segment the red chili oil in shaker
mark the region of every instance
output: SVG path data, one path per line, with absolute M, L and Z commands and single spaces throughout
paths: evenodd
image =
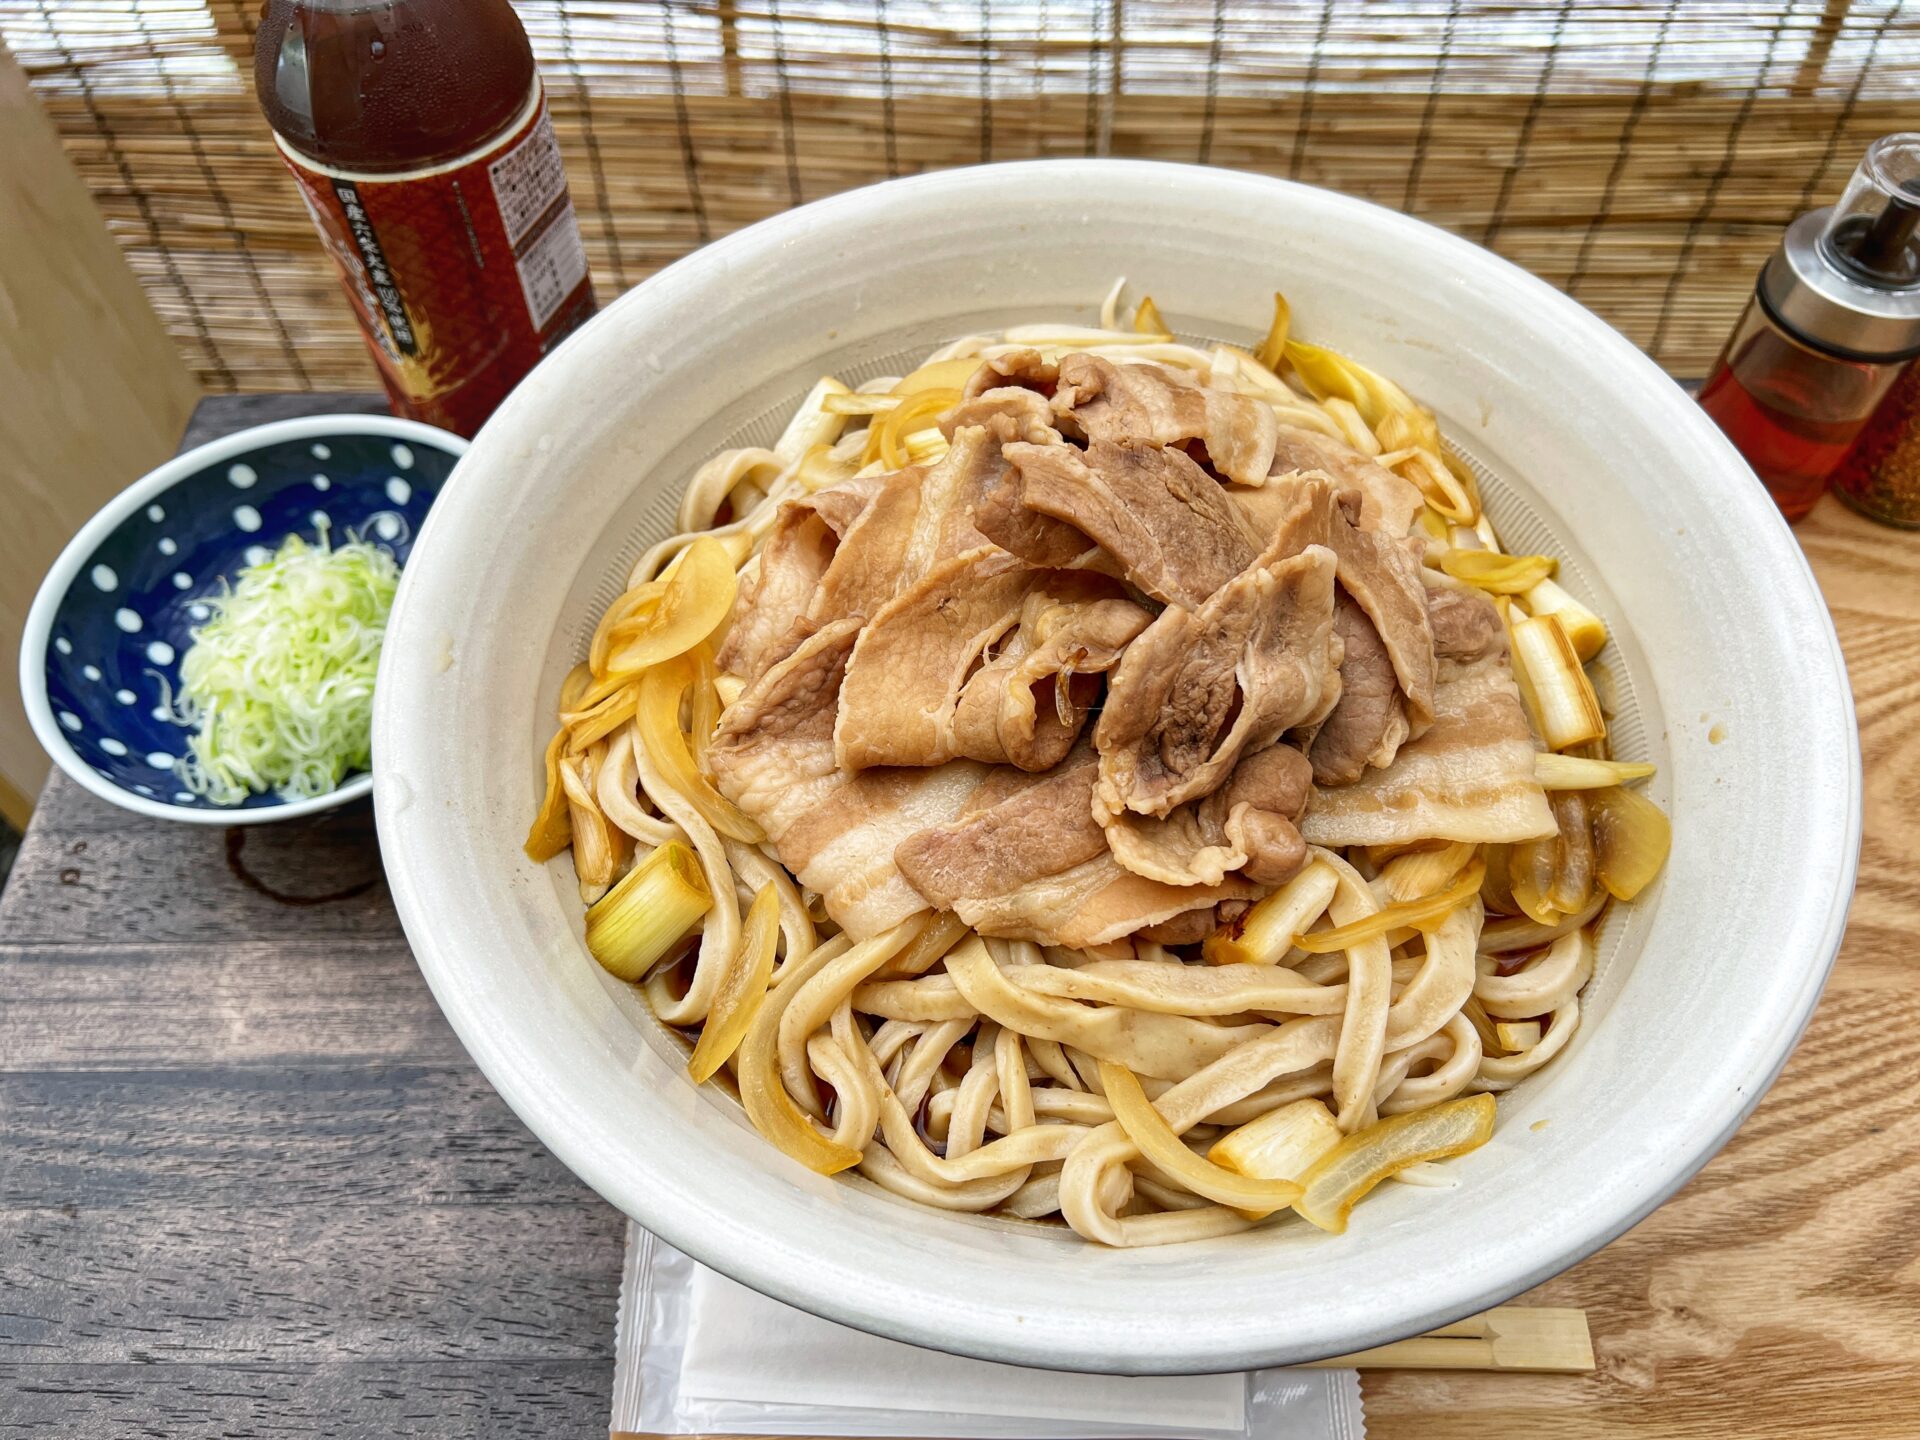
M 1790 522 L 1802 518 L 1824 492 L 1851 445 L 1901 371 L 1920 349 L 1920 247 L 1914 235 L 1920 220 L 1920 134 L 1886 136 L 1872 145 L 1838 205 L 1799 217 L 1763 270 L 1749 304 L 1699 395 L 1700 403 L 1748 460 Z

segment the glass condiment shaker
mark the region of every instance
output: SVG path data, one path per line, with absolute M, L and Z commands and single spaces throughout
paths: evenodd
M 1920 246 L 1914 234 L 1920 219 L 1920 134 L 1897 134 L 1873 142 L 1838 205 L 1796 219 L 1761 273 L 1755 292 L 1702 390 L 1698 400 L 1748 460 L 1790 522 L 1803 518 L 1824 491 L 1856 438 L 1920 345 Z

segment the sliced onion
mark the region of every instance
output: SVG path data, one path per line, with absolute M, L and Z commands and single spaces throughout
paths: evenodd
M 1491 1136 L 1497 1107 L 1492 1095 L 1481 1095 L 1449 1101 L 1425 1110 L 1389 1117 L 1350 1136 L 1324 1155 L 1303 1179 L 1303 1192 L 1293 1204 L 1294 1210 L 1311 1223 L 1333 1234 L 1344 1233 L 1353 1206 L 1376 1186 L 1410 1165 L 1453 1157 L 1480 1147 Z
M 687 1069 L 695 1083 L 705 1082 L 729 1059 L 741 1043 L 766 994 L 772 972 L 779 929 L 780 909 L 778 889 L 771 881 L 760 889 L 745 919 L 738 952 L 717 989 Z
M 683 795 L 719 833 L 756 845 L 766 839 L 764 830 L 715 789 L 697 769 L 678 721 L 681 701 L 694 676 L 694 666 L 684 657 L 649 668 L 640 678 L 634 724 L 650 760 L 672 787 Z
M 1139 333 L 1170 341 L 1173 337 L 1151 296 L 1144 296 L 1134 312 L 1133 329 Z
M 1290 306 L 1281 292 L 1274 292 L 1274 312 L 1267 335 L 1254 353 L 1254 358 L 1270 372 L 1277 373 L 1285 357 L 1290 333 L 1291 315 Z
M 1441 556 L 1440 567 L 1446 574 L 1484 591 L 1509 595 L 1523 594 L 1554 573 L 1557 564 L 1551 557 L 1535 555 L 1521 556 L 1500 555 L 1487 550 L 1454 548 Z
M 1289 1206 L 1303 1193 L 1299 1185 L 1290 1180 L 1257 1179 L 1227 1169 L 1197 1155 L 1185 1145 L 1150 1102 L 1136 1077 L 1125 1067 L 1103 1059 L 1098 1062 L 1101 1081 L 1116 1118 L 1127 1137 L 1146 1159 L 1197 1195 L 1260 1217 Z
M 1671 822 L 1661 810 L 1638 792 L 1616 787 L 1592 792 L 1589 799 L 1598 876 L 1607 891 L 1617 899 L 1631 900 L 1660 873 L 1671 849 Z
M 1331 954 L 1394 931 L 1407 928 L 1425 931 L 1436 927 L 1460 906 L 1478 895 L 1484 876 L 1485 862 L 1475 858 L 1452 885 L 1437 893 L 1420 899 L 1387 906 L 1359 921 L 1324 931 L 1297 934 L 1294 945 L 1311 954 Z
M 544 760 L 546 789 L 543 800 L 523 847 L 528 857 L 538 863 L 544 863 L 568 848 L 572 839 L 568 800 L 561 776 L 560 762 L 567 740 L 567 731 L 563 728 L 555 733 L 547 748 Z
M 608 675 L 629 674 L 682 654 L 709 637 L 731 614 L 737 588 L 735 566 L 724 543 L 710 536 L 700 536 L 685 547 L 664 576 L 664 591 L 648 612 L 630 617 L 613 628 L 604 672 Z
M 770 992 L 756 1011 L 739 1048 L 736 1071 L 742 1104 L 757 1131 L 785 1154 L 819 1174 L 831 1175 L 859 1164 L 863 1153 L 820 1134 L 786 1089 L 778 1071 L 778 1038 L 781 1016 L 805 983 L 843 952 L 834 946 L 822 946 L 797 963 L 789 962 L 782 985 Z

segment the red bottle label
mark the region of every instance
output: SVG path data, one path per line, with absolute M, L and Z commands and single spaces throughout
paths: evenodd
M 445 164 L 393 176 L 343 172 L 279 146 L 339 270 L 397 412 L 470 436 L 529 369 L 595 309 L 586 258 L 541 87 L 537 80 L 522 115 L 497 142 Z

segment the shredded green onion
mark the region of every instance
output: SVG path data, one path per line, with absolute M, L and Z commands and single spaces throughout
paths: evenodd
M 349 772 L 369 769 L 372 698 L 377 663 L 400 570 L 390 551 L 350 534 L 347 543 L 331 546 L 323 529 L 317 547 L 293 535 L 270 558 L 241 570 L 226 594 L 205 597 L 213 616 L 196 630 L 181 663 L 181 689 L 171 704 L 176 721 L 196 730 L 174 771 L 187 789 L 218 805 L 236 805 L 252 793 L 274 792 L 291 800 L 331 793 Z

